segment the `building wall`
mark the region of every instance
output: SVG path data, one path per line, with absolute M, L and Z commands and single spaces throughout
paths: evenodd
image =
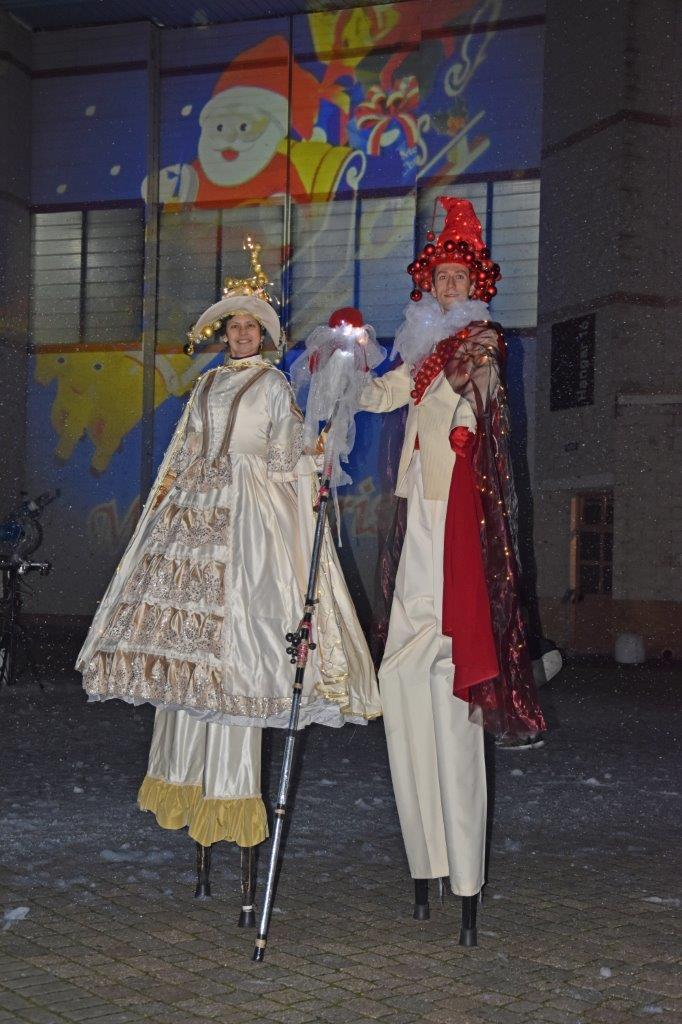
M 28 302 L 30 286 L 30 226 L 29 203 L 30 189 L 31 59 L 32 35 L 0 10 L 0 137 L 3 141 L 0 151 L 0 320 L 0 435 L 3 439 L 3 455 L 0 461 L 0 517 L 11 511 L 18 499 L 24 473 L 25 450 L 28 319 Z
M 682 655 L 681 510 L 678 461 L 681 366 L 679 356 L 682 205 L 679 201 L 680 126 L 673 116 L 680 90 L 680 8 L 671 0 L 652 5 L 638 0 L 570 4 L 552 0 L 547 5 L 541 205 L 535 503 L 539 593 L 547 631 L 570 646 L 575 638 L 570 590 L 571 495 L 592 491 L 612 491 L 614 506 L 613 596 L 600 610 L 604 620 L 595 647 L 612 650 L 614 636 L 628 627 L 644 634 L 652 654 L 667 649 Z M 550 409 L 551 325 L 590 313 L 595 313 L 594 403 L 580 408 Z
M 215 349 L 188 357 L 181 351 L 188 325 L 215 299 L 224 276 L 246 272 L 241 242 L 248 232 L 265 244 L 262 261 L 280 294 L 291 342 L 298 343 L 338 305 L 357 304 L 389 349 L 411 286 L 405 270 L 434 215 L 434 198 L 445 191 L 472 198 L 505 275 L 491 312 L 518 334 L 509 338 L 514 407 L 525 440 L 532 450 L 532 422 L 524 423 L 523 381 L 532 380 L 536 291 L 543 14 L 544 0 L 414 0 L 355 11 L 349 31 L 344 11 L 160 32 L 159 71 L 149 64 L 149 27 L 139 24 L 38 33 L 34 42 L 32 150 L 33 273 L 29 412 L 31 450 L 26 472 L 30 487 L 60 486 L 63 497 L 45 513 L 44 557 L 54 557 L 54 571 L 36 592 L 34 611 L 88 616 L 100 596 L 138 513 L 144 423 L 153 417 L 155 462 L 159 460 L 192 383 L 217 356 Z M 377 417 L 359 416 L 357 442 L 350 468 L 355 483 L 340 496 L 346 538 L 341 554 L 360 606 L 371 608 L 379 524 L 391 499 L 391 475 Z M 261 85 L 280 132 L 276 153 L 261 176 L 253 164 L 239 185 L 221 184 L 205 148 L 207 125 L 233 113 L 229 87 Z M 417 84 L 417 101 L 405 97 L 399 119 L 382 118 L 376 91 Z M 141 341 L 140 297 L 156 312 L 153 365 Z M 139 251 L 152 227 L 159 235 L 158 290 Z M 150 140 L 158 138 L 160 204 L 148 203 Z M 360 117 L 374 103 L 381 128 L 374 135 Z M 143 396 L 142 378 L 151 367 L 154 394 Z M 157 89 L 161 107 L 158 123 L 149 121 Z

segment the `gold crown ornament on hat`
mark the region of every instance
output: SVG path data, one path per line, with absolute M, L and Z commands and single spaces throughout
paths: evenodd
M 187 333 L 188 342 L 185 346 L 186 353 L 192 355 L 197 344 L 210 340 L 223 329 L 225 317 L 242 314 L 253 316 L 264 329 L 278 358 L 283 354 L 285 337 L 273 305 L 277 300 L 270 296 L 266 288 L 270 282 L 260 262 L 261 245 L 248 236 L 243 245 L 244 250 L 249 251 L 251 274 L 248 278 L 226 278 L 221 299 L 205 311 Z
M 262 247 L 259 243 L 255 243 L 251 238 L 247 237 L 242 247 L 249 252 L 252 275 L 247 278 L 226 278 L 222 293 L 226 298 L 232 295 L 250 295 L 255 294 L 269 302 L 273 301 L 265 289 L 270 282 L 259 261 Z

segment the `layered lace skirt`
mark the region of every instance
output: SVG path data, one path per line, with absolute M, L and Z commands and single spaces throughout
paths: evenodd
M 148 515 L 122 561 L 99 610 L 79 663 L 90 700 L 119 698 L 135 704 L 147 702 L 161 708 L 182 709 L 208 722 L 287 727 L 294 669 L 286 652 L 285 634 L 296 627 L 303 609 L 313 531 L 313 477 L 301 477 L 296 484 L 271 480 L 261 456 L 231 453 L 227 464 L 211 472 L 197 460 L 180 475 L 158 508 Z M 381 714 L 372 662 L 329 537 L 323 545 L 316 627 L 318 646 L 309 659 L 301 711 L 301 728 L 313 721 L 337 727 L 347 721 L 361 722 Z

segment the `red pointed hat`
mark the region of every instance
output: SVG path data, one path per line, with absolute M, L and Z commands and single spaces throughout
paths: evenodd
M 481 225 L 471 203 L 467 200 L 449 196 L 441 196 L 438 200 L 446 212 L 445 223 L 437 240 L 433 230 L 427 232 L 427 242 L 422 251 L 407 268 L 415 286 L 409 297 L 414 301 L 420 301 L 423 291 L 431 291 L 434 269 L 443 263 L 459 263 L 469 270 L 471 282 L 474 287 L 472 298 L 488 302 L 496 293 L 495 283 L 501 276 L 499 265 L 491 261 L 490 253 L 483 240 Z

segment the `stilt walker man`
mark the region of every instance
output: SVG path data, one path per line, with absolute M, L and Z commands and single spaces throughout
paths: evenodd
M 486 817 L 486 777 L 484 759 L 484 727 L 502 736 L 546 728 L 536 698 L 517 595 L 514 492 L 508 456 L 508 417 L 502 382 L 505 348 L 500 326 L 491 322 L 487 306 L 500 273 L 482 239 L 481 226 L 469 201 L 441 196 L 447 219 L 438 240 L 430 231 L 423 251 L 408 268 L 415 286 L 393 349 L 403 364 L 366 384 L 359 405 L 377 414 L 409 406 L 395 494 L 407 500 L 405 537 L 397 571 L 386 646 L 379 676 L 391 773 L 410 872 L 415 881 L 415 918 L 428 918 L 428 879 L 448 877 L 453 893 L 463 896 L 461 944 L 476 945 L 476 903 L 484 881 Z

